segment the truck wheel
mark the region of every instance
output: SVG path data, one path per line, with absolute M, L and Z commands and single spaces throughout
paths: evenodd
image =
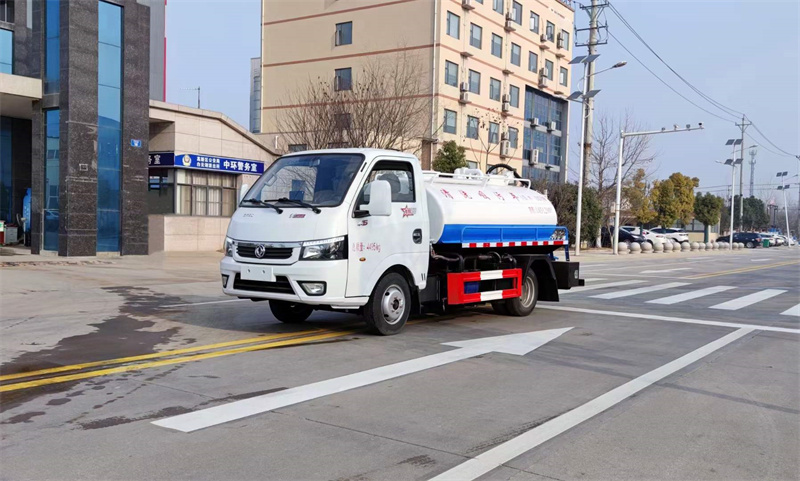
M 498 301 L 491 301 L 491 305 L 495 313 L 501 315 L 507 316 L 509 313 L 505 300 Z
M 275 300 L 269 300 L 269 306 L 272 313 L 279 321 L 290 324 L 301 323 L 305 321 L 313 312 L 313 308 L 307 305 L 285 301 Z
M 522 280 L 522 293 L 520 297 L 506 300 L 506 307 L 510 315 L 521 317 L 527 316 L 533 311 L 538 299 L 538 280 L 533 270 L 529 269 Z
M 403 276 L 397 273 L 388 273 L 378 282 L 372 294 L 368 303 L 364 308 L 364 320 L 373 332 L 382 335 L 393 335 L 400 332 L 408 320 L 411 309 L 411 296 L 407 281 Z

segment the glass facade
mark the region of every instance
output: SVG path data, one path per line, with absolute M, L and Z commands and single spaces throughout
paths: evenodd
M 13 32 L 5 29 L 0 29 L 0 73 L 5 73 L 9 74 L 13 73 Z
M 57 93 L 60 88 L 60 0 L 45 0 L 45 54 L 44 79 L 44 94 Z
M 13 221 L 12 206 L 12 142 L 11 119 L 0 117 L 0 219 L 9 222 Z
M 44 221 L 44 250 L 58 251 L 59 221 L 60 154 L 60 113 L 58 109 L 44 111 L 45 149 L 45 180 L 43 209 Z
M 523 131 L 523 159 L 531 159 L 533 149 L 540 151 L 538 159 L 540 164 L 560 167 L 564 159 L 562 130 L 565 124 L 566 116 L 565 102 L 530 88 L 526 88 L 525 97 L 525 117 L 527 121 L 537 117 L 540 124 L 548 127 L 548 128 L 539 127 L 533 130 L 528 123 Z M 557 182 L 559 173 L 557 170 L 549 171 L 545 174 L 534 171 L 542 169 L 533 169 L 530 175 L 523 176 L 533 179 L 545 177 L 549 179 L 553 176 Z M 554 130 L 549 127 L 553 123 Z
M 119 252 L 120 238 L 121 139 L 122 100 L 122 7 L 101 1 L 98 10 L 98 138 L 97 183 L 98 187 L 97 206 L 97 252 Z

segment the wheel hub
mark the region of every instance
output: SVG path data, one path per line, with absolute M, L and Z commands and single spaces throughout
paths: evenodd
M 391 285 L 385 291 L 382 299 L 381 306 L 382 314 L 386 322 L 391 325 L 397 323 L 403 316 L 406 306 L 404 293 L 397 285 Z

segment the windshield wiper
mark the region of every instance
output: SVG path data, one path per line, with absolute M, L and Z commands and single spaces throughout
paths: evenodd
M 260 200 L 250 198 L 252 199 L 246 199 L 242 200 L 243 204 L 245 202 L 260 205 L 271 208 L 275 210 L 280 214 L 284 211 L 280 208 L 276 206 Z
M 292 203 L 306 208 L 310 208 L 313 212 L 317 214 L 321 213 L 320 209 L 313 205 L 299 200 L 284 198 L 277 199 L 278 202 Z

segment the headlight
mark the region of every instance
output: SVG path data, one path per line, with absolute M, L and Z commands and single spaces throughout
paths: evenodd
M 347 242 L 345 236 L 315 241 L 302 242 L 302 249 L 300 257 L 301 260 L 335 260 L 347 258 Z
M 224 252 L 226 257 L 232 257 L 235 244 L 233 239 L 226 237 L 224 243 Z

